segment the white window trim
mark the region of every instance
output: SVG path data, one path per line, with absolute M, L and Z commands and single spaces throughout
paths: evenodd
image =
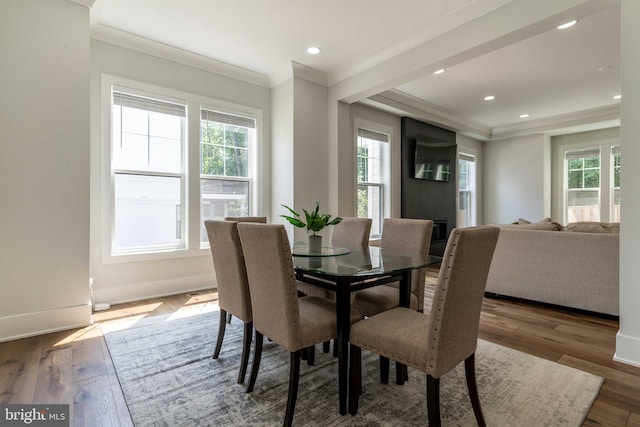
M 100 154 L 100 214 L 101 218 L 100 236 L 101 259 L 103 264 L 126 263 L 209 255 L 208 245 L 200 245 L 200 154 L 199 150 L 200 138 L 200 108 L 219 109 L 229 113 L 254 118 L 256 122 L 256 145 L 250 147 L 254 155 L 250 156 L 251 170 L 250 176 L 253 185 L 250 185 L 250 215 L 259 215 L 264 204 L 265 166 L 264 158 L 263 135 L 263 115 L 262 110 L 194 94 L 107 74 L 101 74 Z M 138 91 L 159 95 L 163 97 L 179 100 L 187 105 L 186 135 L 184 148 L 185 164 L 183 185 L 184 211 L 182 219 L 183 234 L 185 242 L 184 248 L 159 249 L 153 252 L 127 253 L 112 254 L 114 207 L 114 182 L 111 167 L 111 96 L 112 86 L 125 87 L 133 92 Z
M 357 173 L 357 157 L 358 129 L 361 128 L 388 135 L 388 142 L 383 151 L 383 181 L 384 185 L 383 190 L 383 209 L 381 221 L 385 218 L 391 217 L 393 185 L 394 181 L 392 171 L 393 160 L 394 160 L 392 147 L 394 139 L 393 127 L 357 117 L 354 117 L 353 135 L 354 151 L 353 165 L 354 167 L 354 203 L 353 207 L 356 217 L 357 215 L 358 193 L 357 188 L 358 184 Z M 378 237 L 371 241 L 379 241 Z
M 578 143 L 566 144 L 558 144 L 556 148 L 556 171 L 555 175 L 559 182 L 552 183 L 558 190 L 554 202 L 559 208 L 563 224 L 567 226 L 567 202 L 566 198 L 567 190 L 567 180 L 565 166 L 565 153 L 568 151 L 574 151 L 590 149 L 600 149 L 600 221 L 605 222 L 610 222 L 612 197 L 611 190 L 611 181 L 613 177 L 612 172 L 612 164 L 610 160 L 612 146 L 620 146 L 620 139 L 616 138 L 611 139 L 597 140 Z M 607 185 L 603 185 L 603 180 L 606 180 Z

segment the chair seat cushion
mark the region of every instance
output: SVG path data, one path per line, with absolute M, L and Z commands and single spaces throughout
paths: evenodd
M 425 372 L 427 361 L 427 339 L 430 316 L 410 309 L 397 307 L 356 323 L 352 325 L 350 335 L 351 344 L 376 353 L 398 362 L 405 364 Z
M 366 316 L 372 316 L 385 311 L 389 310 L 398 306 L 399 291 L 396 286 L 382 285 L 358 291 L 357 291 L 352 307 L 356 311 Z M 410 308 L 417 311 L 418 301 L 416 296 L 412 292 L 410 302 Z
M 294 351 L 327 341 L 335 338 L 337 333 L 336 320 L 335 302 L 321 297 L 307 296 L 298 299 L 299 305 L 301 339 L 301 344 L 299 348 L 293 349 L 289 348 L 290 351 Z M 356 312 L 352 310 L 350 318 L 352 324 L 362 319 L 361 316 Z

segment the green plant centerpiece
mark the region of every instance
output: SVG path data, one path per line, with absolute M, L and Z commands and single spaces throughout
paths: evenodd
M 316 202 L 314 211 L 309 212 L 304 208 L 305 220 L 303 221 L 300 214 L 289 207 L 285 205 L 281 205 L 290 212 L 292 216 L 286 215 L 279 215 L 288 220 L 293 226 L 300 228 L 305 228 L 309 236 L 309 253 L 320 253 L 322 245 L 322 237 L 318 233 L 326 227 L 340 223 L 343 219 L 340 217 L 336 217 L 332 219 L 330 214 L 319 214 L 319 202 Z

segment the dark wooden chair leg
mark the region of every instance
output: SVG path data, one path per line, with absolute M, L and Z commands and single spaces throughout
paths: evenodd
M 330 341 L 327 341 L 323 342 L 323 353 L 329 353 L 330 349 Z
M 473 354 L 466 359 L 465 360 L 465 373 L 468 391 L 477 423 L 479 427 L 485 427 L 486 425 L 482 411 L 477 387 L 475 371 L 475 354 Z
M 314 366 L 315 362 L 315 346 L 312 346 L 305 349 L 307 356 L 307 362 L 308 366 Z
M 396 384 L 399 385 L 403 385 L 405 381 L 408 377 L 407 368 L 407 366 L 401 363 L 397 362 L 396 363 Z
M 427 374 L 426 388 L 427 398 L 428 420 L 429 427 L 441 427 L 440 408 L 440 400 L 439 379 L 434 378 Z
M 390 362 L 389 359 L 383 356 L 380 356 L 380 382 L 384 384 L 388 384 L 389 372 L 389 366 Z
M 338 350 L 337 339 L 334 339 L 333 342 L 333 357 L 338 357 Z
M 229 313 L 227 313 L 226 319 L 226 323 L 229 323 L 230 324 L 232 319 L 232 315 Z
M 248 363 L 251 345 L 253 332 L 253 322 L 246 322 L 244 324 L 243 347 L 242 352 L 240 369 L 238 378 L 237 383 L 240 384 L 244 382 L 248 365 Z
M 348 411 L 350 415 L 357 415 L 359 397 L 361 393 L 361 350 L 358 346 L 350 345 L 350 357 L 349 380 L 349 390 Z
M 292 425 L 292 421 L 295 409 L 298 387 L 300 372 L 300 362 L 302 350 L 298 350 L 298 351 L 290 353 L 290 367 L 289 388 L 285 416 L 283 426 L 287 427 Z
M 218 358 L 221 348 L 224 337 L 226 326 L 226 317 L 227 311 L 220 309 L 220 315 L 218 335 L 216 344 L 215 349 L 213 355 L 213 359 Z
M 263 344 L 263 335 L 255 329 L 255 344 L 254 357 L 250 376 L 250 380 L 246 390 L 247 394 L 248 393 L 252 392 L 254 388 L 258 372 L 261 359 L 262 348 Z

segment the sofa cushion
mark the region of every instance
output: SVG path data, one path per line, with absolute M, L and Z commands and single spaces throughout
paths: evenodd
M 522 230 L 534 230 L 555 231 L 559 231 L 563 230 L 563 226 L 561 224 L 554 222 L 549 218 L 545 218 L 542 220 L 535 223 L 532 223 L 523 218 L 519 218 L 518 221 L 508 225 L 504 225 L 503 227 L 508 228 L 514 228 Z
M 575 232 L 587 232 L 598 233 L 619 234 L 620 223 L 609 223 L 590 221 L 583 221 L 581 222 L 576 222 L 568 224 L 564 231 Z

